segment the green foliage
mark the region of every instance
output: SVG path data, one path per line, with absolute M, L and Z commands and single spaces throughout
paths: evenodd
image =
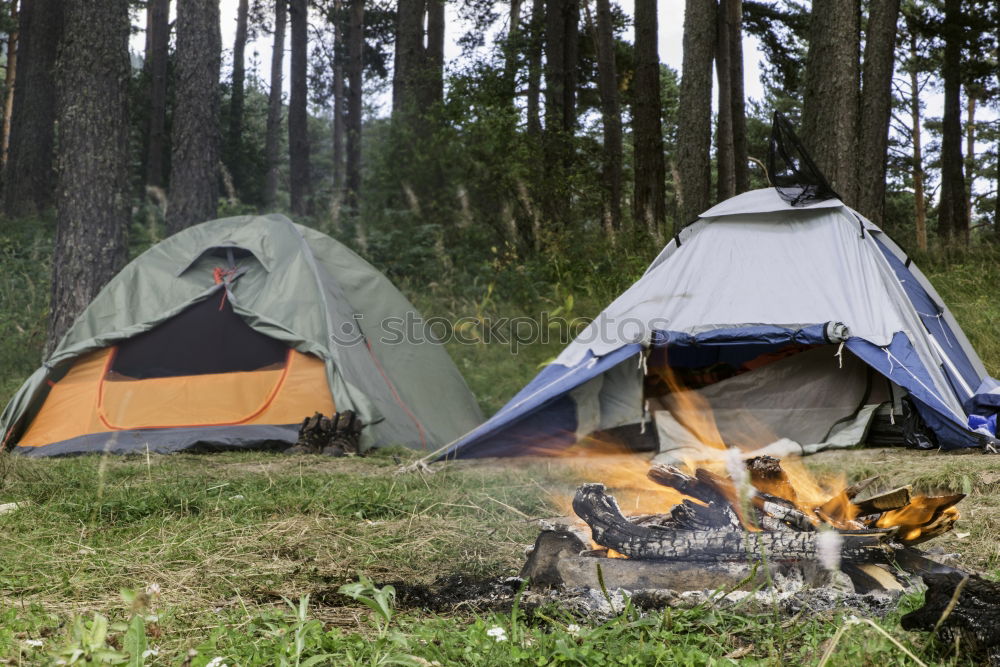
M 339 588 L 338 592 L 362 603 L 374 612 L 380 635 L 384 634 L 392 620 L 396 594 L 394 586 L 377 587 L 367 576 L 361 574 L 357 582 L 346 584 Z

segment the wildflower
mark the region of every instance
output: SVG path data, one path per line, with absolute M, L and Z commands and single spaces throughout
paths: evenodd
M 569 624 L 566 629 L 569 634 L 576 635 L 580 633 L 581 627 L 577 624 Z
M 204 667 L 229 667 L 224 661 L 224 657 L 218 656 L 211 659 Z
M 159 584 L 155 582 L 153 582 L 146 587 L 145 591 L 147 595 L 151 596 L 157 596 L 161 593 L 161 588 Z
M 503 627 L 495 626 L 488 629 L 486 633 L 489 636 L 494 638 L 498 642 L 506 641 L 508 639 L 507 634 Z
M 43 646 L 44 642 L 38 639 L 26 639 L 23 643 L 28 646 L 33 647 L 39 647 Z
M 841 554 L 841 550 L 843 538 L 838 532 L 832 530 L 820 531 L 816 539 L 816 552 L 817 558 L 826 570 L 835 571 L 840 569 Z

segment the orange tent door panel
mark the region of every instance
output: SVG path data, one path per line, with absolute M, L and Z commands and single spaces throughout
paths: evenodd
M 19 442 L 19 446 L 42 446 L 87 434 L 129 429 L 187 427 L 250 424 L 292 425 L 315 412 L 331 414 L 336 408 L 327 381 L 324 361 L 290 349 L 284 367 L 248 371 L 140 379 L 126 378 L 108 371 L 114 356 L 114 347 L 81 356 L 63 379 L 53 385 L 42 407 Z

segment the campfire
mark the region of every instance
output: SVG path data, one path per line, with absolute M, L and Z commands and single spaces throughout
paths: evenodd
M 904 589 L 900 574 L 920 575 L 953 570 L 929 559 L 915 547 L 952 529 L 960 514 L 956 506 L 965 495 L 917 495 L 907 486 L 876 492 L 876 476 L 853 484 L 827 485 L 811 477 L 798 460 L 781 461 L 768 455 L 745 459 L 734 457 L 691 470 L 655 463 L 647 467 L 641 512 L 627 514 L 601 482 L 580 485 L 571 503 L 574 513 L 589 529 L 589 534 L 563 530 L 542 531 L 523 574 L 539 582 L 572 586 L 617 585 L 623 588 L 718 589 L 753 587 L 776 576 L 793 576 L 811 586 L 837 585 L 858 593 Z

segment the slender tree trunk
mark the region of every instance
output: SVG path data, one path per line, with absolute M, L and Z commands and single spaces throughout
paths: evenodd
M 342 0 L 334 0 L 334 40 L 333 95 L 334 99 L 333 120 L 333 138 L 334 188 L 337 193 L 341 193 L 344 187 L 344 152 L 346 103 L 345 105 L 344 62 L 346 51 L 343 24 L 345 19 Z
M 665 168 L 661 118 L 662 108 L 660 90 L 660 64 L 658 54 L 658 33 L 657 4 L 655 0 L 635 0 L 635 56 L 633 130 L 635 162 L 634 193 L 634 215 L 636 224 L 644 226 L 653 237 L 660 236 L 665 220 Z M 711 54 L 712 41 L 707 48 Z M 710 123 L 710 117 L 705 121 Z
M 913 149 L 912 158 L 912 176 L 914 185 L 916 242 L 919 249 L 924 251 L 928 249 L 928 244 L 926 220 L 926 205 L 924 187 L 924 175 L 922 147 L 921 125 L 922 121 L 920 107 L 918 74 L 915 63 L 917 55 L 916 36 L 911 31 L 910 42 L 910 71 L 909 75 L 912 94 L 910 101 Z
M 131 71 L 128 50 L 130 28 L 128 0 L 64 0 L 65 32 L 58 64 L 59 101 L 58 105 L 59 185 L 57 199 L 58 211 L 51 294 L 51 315 L 47 352 L 51 351 L 76 317 L 126 261 L 126 234 L 130 219 L 128 89 Z
M 685 4 L 682 75 L 679 95 L 677 163 L 681 180 L 678 184 L 678 193 L 680 217 L 678 224 L 688 224 L 710 207 L 711 165 L 710 161 L 712 101 L 712 70 L 713 54 L 716 37 L 716 3 L 703 0 L 687 0 Z
M 516 108 L 515 103 L 517 91 L 518 55 L 521 38 L 521 14 L 522 0 L 511 0 L 508 15 L 508 29 L 504 45 L 504 77 L 505 91 L 512 108 Z
M 856 152 L 858 129 L 860 78 L 859 58 L 860 46 L 860 0 L 826 0 L 813 3 L 809 30 L 810 38 L 806 65 L 805 90 L 803 97 L 802 138 L 817 165 L 835 190 L 848 205 L 857 205 Z
M 288 118 L 289 134 L 289 156 L 291 209 L 294 214 L 304 215 L 309 213 L 310 180 L 307 100 L 308 5 L 307 0 L 290 0 L 291 50 L 291 66 L 290 70 L 291 84 Z
M 194 224 L 216 217 L 218 193 L 218 172 L 220 160 L 220 134 L 219 119 L 220 99 L 219 84 L 221 49 L 218 0 L 177 0 L 176 39 L 176 102 L 173 117 L 171 143 L 172 147 L 170 187 L 166 220 L 168 231 L 174 233 Z
M 564 15 L 571 0 L 547 0 L 545 22 L 545 128 L 547 133 L 552 134 L 564 130 L 567 114 L 565 108 L 567 79 L 565 54 L 566 50 L 565 40 L 566 40 Z
M 147 184 L 161 188 L 165 186 L 165 163 L 167 84 L 169 37 L 169 10 L 170 0 L 151 0 L 149 5 L 150 11 L 148 15 L 150 20 L 147 30 L 149 41 L 149 59 L 150 93 L 148 131 L 145 180 Z
M 348 77 L 347 142 L 347 167 L 346 171 L 347 205 L 357 210 L 361 186 L 361 150 L 362 130 L 364 19 L 365 0 L 350 0 L 350 20 L 348 32 Z
M 249 5 L 249 0 L 239 0 L 237 12 L 237 26 L 233 49 L 233 68 L 229 115 L 228 140 L 228 167 L 233 178 L 236 191 L 241 194 L 245 188 L 244 165 L 242 143 L 245 109 L 245 54 Z
M 859 211 L 880 226 L 884 219 L 886 162 L 892 103 L 892 81 L 895 59 L 895 46 L 897 22 L 899 16 L 900 0 L 883 0 L 870 4 L 865 43 L 860 115 L 859 120 L 857 176 L 858 194 L 856 205 Z
M 276 202 L 280 157 L 280 132 L 282 113 L 282 97 L 285 32 L 287 17 L 287 0 L 275 0 L 275 23 L 272 49 L 270 83 L 265 142 L 265 158 L 267 170 L 265 178 L 264 199 L 264 207 L 269 210 L 274 208 Z
M 4 117 L 2 129 L 2 146 L 0 146 L 0 174 L 7 164 L 10 137 L 11 121 L 16 73 L 18 29 L 12 29 L 7 38 L 6 50 L 7 54 L 7 62 L 5 76 L 5 87 L 6 93 L 4 107 Z M 17 19 L 17 0 L 11 0 L 11 21 L 16 25 Z
M 578 64 L 580 8 L 579 0 L 564 0 L 563 57 L 563 68 L 564 78 L 562 91 L 564 96 L 563 107 L 563 130 L 571 134 L 575 132 L 577 124 L 576 104 L 579 68 Z
M 535 136 L 541 133 L 540 101 L 541 95 L 542 60 L 545 20 L 545 0 L 532 0 L 532 8 L 530 24 L 530 39 L 527 56 L 528 60 L 528 73 L 526 111 L 527 119 L 526 124 L 528 134 Z
M 617 231 L 621 226 L 622 168 L 622 135 L 613 29 L 610 0 L 596 0 L 596 40 L 598 59 L 598 73 L 602 115 L 603 133 L 604 227 L 609 231 Z
M 405 117 L 411 117 L 416 113 L 418 104 L 417 96 L 419 88 L 420 77 L 425 59 L 423 22 L 425 6 L 425 0 L 398 0 L 395 55 L 393 86 L 393 115 L 401 114 Z
M 57 47 L 63 31 L 63 2 L 59 0 L 26 0 L 22 3 L 19 17 L 18 68 L 12 108 L 9 150 L 3 182 L 3 203 L 5 213 L 11 217 L 43 211 L 52 202 L 55 178 L 53 169 L 55 118 L 56 107 L 54 73 Z
M 944 81 L 944 109 L 942 127 L 941 160 L 941 180 L 938 223 L 938 234 L 943 242 L 966 243 L 968 234 L 968 218 L 965 203 L 965 178 L 963 170 L 961 100 L 962 69 L 961 64 L 962 32 L 961 21 L 962 5 L 961 0 L 946 0 L 943 28 L 945 40 L 942 74 Z
M 975 146 L 976 132 L 975 121 L 977 100 L 974 94 L 970 89 L 967 93 L 968 101 L 967 107 L 966 130 L 965 171 L 966 177 L 965 200 L 967 219 L 971 225 L 972 217 L 972 184 L 974 179 L 975 159 Z
M 733 169 L 736 195 L 749 189 L 748 153 L 746 127 L 742 28 L 743 14 L 743 0 L 728 0 L 726 5 L 729 18 L 728 24 L 731 32 L 729 43 L 730 47 L 730 84 L 732 91 L 730 98 L 733 140 Z
M 423 82 L 424 93 L 422 97 L 426 103 L 426 108 L 443 102 L 443 80 L 445 29 L 445 0 L 426 0 L 427 26 L 426 34 L 427 38 L 424 67 Z
M 715 66 L 718 87 L 717 100 L 718 109 L 716 135 L 717 191 L 717 199 L 721 201 L 733 197 L 736 193 L 735 168 L 735 147 L 733 141 L 732 67 L 731 63 L 732 49 L 731 43 L 732 35 L 730 8 L 733 0 L 719 0 L 720 4 L 717 14 L 717 24 Z

